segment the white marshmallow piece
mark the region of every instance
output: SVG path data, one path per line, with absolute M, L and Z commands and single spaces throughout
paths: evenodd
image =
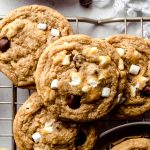
M 52 28 L 51 31 L 51 35 L 54 36 L 60 36 L 60 31 L 54 28 Z
M 121 94 L 118 94 L 117 99 L 118 104 L 119 103 L 122 97 L 123 93 L 119 93 Z
M 136 80 L 139 84 L 139 89 L 142 90 L 146 85 L 146 84 L 149 80 L 149 78 L 139 75 Z
M 51 85 L 51 89 L 55 89 L 54 90 L 58 88 L 58 81 L 59 80 L 55 79 L 53 81 L 52 79 Z
M 45 133 L 52 133 L 53 131 L 53 129 L 52 124 L 46 125 L 48 124 L 45 124 L 44 129 L 43 129 Z
M 80 84 L 81 83 L 81 79 L 78 73 L 72 73 L 71 76 L 71 82 L 69 82 L 69 85 L 74 86 L 76 86 Z
M 109 56 L 99 56 L 99 60 L 101 65 L 104 65 L 110 63 L 111 60 Z
M 92 87 L 94 88 L 98 86 L 99 82 L 98 79 L 94 78 L 90 78 L 88 81 L 88 84 Z
M 110 74 L 108 70 L 107 70 L 100 72 L 100 73 L 98 77 L 99 80 L 103 80 L 109 78 L 110 76 Z
M 35 132 L 32 136 L 33 139 L 35 143 L 39 142 L 41 138 L 41 136 L 39 132 Z
M 65 45 L 66 45 L 70 44 L 67 42 L 62 43 Z
M 121 59 L 120 58 L 118 65 L 119 70 L 124 70 L 124 61 Z
M 47 127 L 43 127 L 45 128 L 43 129 L 45 133 L 52 133 L 53 131 L 53 127 L 51 126 Z
M 130 95 L 131 97 L 135 97 L 136 95 L 136 91 L 139 87 L 140 86 L 138 82 L 135 86 L 132 86 L 131 84 L 130 89 Z
M 136 87 L 131 85 L 130 88 L 130 95 L 131 97 L 135 97 L 136 95 Z
M 91 47 L 89 51 L 89 55 L 92 55 L 97 53 L 98 51 L 97 47 Z
M 86 85 L 82 87 L 82 92 L 87 93 L 89 91 L 90 87 L 87 85 Z
M 135 87 L 136 89 L 140 87 L 140 84 L 138 83 L 136 83 Z
M 70 63 L 70 55 L 66 55 L 62 63 L 64 65 L 69 65 Z
M 51 133 L 55 130 L 53 128 L 53 124 L 54 124 L 56 120 L 54 119 L 52 119 L 48 122 L 46 122 L 43 130 L 45 133 Z
M 111 89 L 107 87 L 104 87 L 102 90 L 102 97 L 109 97 L 110 93 L 110 91 Z
M 139 82 L 143 83 L 141 82 L 147 82 L 149 79 L 146 77 L 142 76 L 139 78 Z
M 37 26 L 38 29 L 41 30 L 46 30 L 47 28 L 47 24 L 43 23 L 39 23 Z
M 129 72 L 130 73 L 134 75 L 137 75 L 139 73 L 140 69 L 140 67 L 136 65 L 132 64 L 130 67 Z
M 117 53 L 121 56 L 121 57 L 125 55 L 125 49 L 121 48 L 116 48 Z

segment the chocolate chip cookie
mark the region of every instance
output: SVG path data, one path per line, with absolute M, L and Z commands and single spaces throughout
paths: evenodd
M 68 21 L 60 14 L 56 11 L 50 8 L 45 6 L 35 5 L 28 6 L 22 7 L 13 11 L 3 19 L 0 23 L 0 70 L 6 75 L 7 75 L 10 80 L 12 80 L 13 84 L 17 86 L 30 86 L 34 84 L 33 74 L 36 68 L 37 63 L 39 58 L 41 54 L 44 50 L 47 44 L 51 43 L 56 40 L 63 36 L 66 36 L 72 34 L 72 30 L 70 25 Z
M 112 148 L 110 149 L 113 150 L 150 150 L 150 139 L 144 138 L 137 138 L 133 139 L 129 139 L 120 143 L 116 145 Z
M 100 39 L 93 39 L 85 35 L 71 35 L 73 36 L 64 37 L 54 42 L 53 44 L 49 45 L 41 56 L 38 63 L 37 68 L 35 75 L 36 86 L 38 93 L 42 96 L 44 104 L 47 106 L 50 105 L 56 105 L 57 109 L 58 109 L 57 113 L 59 117 L 64 118 L 71 119 L 75 121 L 84 121 L 97 119 L 103 116 L 109 112 L 114 106 L 117 102 L 116 96 L 121 88 L 122 90 L 123 84 L 121 84 L 119 88 L 119 82 L 118 82 L 120 78 L 117 66 L 115 64 L 111 58 L 111 56 L 115 56 L 116 58 L 120 58 L 117 54 L 113 49 L 111 45 L 105 41 Z
M 84 124 L 76 124 L 74 123 L 61 121 L 55 118 L 55 115 L 50 112 L 52 111 L 48 111 L 46 107 L 41 103 L 41 98 L 35 91 L 29 98 L 19 110 L 15 118 L 13 126 L 13 130 L 15 141 L 19 149 L 20 150 L 74 150 L 90 150 L 93 148 L 96 141 L 96 135 L 95 128 L 89 124 L 88 123 Z M 53 106 L 51 106 L 51 109 L 53 109 Z
M 150 109 L 150 63 L 149 59 L 150 49 L 147 43 L 144 39 L 135 36 L 127 35 L 118 35 L 107 38 L 107 40 L 115 49 L 121 57 L 121 58 L 122 59 L 117 61 L 123 65 L 122 69 L 123 68 L 127 73 L 127 82 L 125 90 L 122 98 L 121 99 L 120 104 L 115 111 L 117 116 L 120 117 L 124 118 L 132 116 L 136 116 L 142 114 Z

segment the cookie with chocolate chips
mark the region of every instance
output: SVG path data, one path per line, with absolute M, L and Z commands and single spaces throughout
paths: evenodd
M 134 139 L 129 139 L 122 142 L 112 147 L 111 150 L 149 150 L 150 148 L 150 139 L 144 138 L 136 138 Z
M 91 126 L 91 124 L 86 123 L 86 125 L 84 124 L 77 124 L 69 122 L 65 122 L 57 119 L 55 118 L 55 114 L 53 114 L 44 106 L 43 105 L 41 101 L 41 97 L 35 92 L 29 98 L 19 110 L 16 115 L 14 120 L 13 129 L 13 130 L 15 141 L 19 149 L 20 150 L 30 150 L 32 149 L 37 150 L 35 149 L 42 150 L 90 150 L 94 147 L 97 137 L 95 127 Z M 52 107 L 48 109 L 54 109 L 53 106 L 49 106 Z
M 47 48 L 41 56 L 38 63 L 37 68 L 35 75 L 36 86 L 38 93 L 42 96 L 44 104 L 47 106 L 50 105 L 56 105 L 58 111 L 56 111 L 57 115 L 62 118 L 71 119 L 75 121 L 88 121 L 98 119 L 106 114 L 116 105 L 117 101 L 117 95 L 120 91 L 120 89 L 123 89 L 124 84 L 119 85 L 119 79 L 123 84 L 124 79 L 123 77 L 121 81 L 117 67 L 111 58 L 111 56 L 115 56 L 116 58 L 120 58 L 118 54 L 114 51 L 112 46 L 104 40 L 98 39 L 93 39 L 85 35 L 71 35 L 73 36 L 63 37 L 47 47 Z
M 149 110 L 150 110 L 150 61 L 149 59 L 150 49 L 146 41 L 143 39 L 139 37 L 128 35 L 116 35 L 111 37 L 107 38 L 107 40 L 115 49 L 121 57 L 121 60 L 118 60 L 119 63 L 122 62 L 124 70 L 126 70 L 127 74 L 127 82 L 125 90 L 122 99 L 121 97 L 120 105 L 116 108 L 115 113 L 118 117 L 124 118 L 128 118 L 128 117 L 140 115 Z
M 47 44 L 51 43 L 56 40 L 63 36 L 66 36 L 72 34 L 72 30 L 70 25 L 68 21 L 60 14 L 56 11 L 48 7 L 37 5 L 32 5 L 28 6 L 22 7 L 13 11 L 3 19 L 0 23 L 0 70 L 12 81 L 14 85 L 21 87 L 30 87 L 35 84 L 33 76 L 34 71 L 35 71 L 38 60 L 41 54 L 44 50 Z

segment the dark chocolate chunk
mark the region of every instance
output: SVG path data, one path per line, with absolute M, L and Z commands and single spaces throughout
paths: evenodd
M 79 0 L 80 4 L 85 7 L 88 7 L 92 4 L 92 0 Z
M 10 47 L 10 42 L 7 38 L 4 38 L 0 39 L 0 51 L 2 52 L 6 52 Z
M 66 101 L 67 99 L 67 104 L 70 108 L 75 109 L 79 108 L 80 107 L 80 103 L 81 97 L 78 95 L 68 95 Z
M 150 95 L 150 86 L 148 86 L 144 87 L 144 88 L 141 92 L 141 96 L 145 97 L 149 97 Z
M 86 134 L 81 130 L 80 130 L 77 135 L 75 140 L 75 144 L 76 146 L 80 146 L 84 144 L 86 140 Z

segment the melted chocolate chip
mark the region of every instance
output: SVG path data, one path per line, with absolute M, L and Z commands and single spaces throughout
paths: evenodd
M 75 55 L 73 59 L 73 60 L 75 64 L 76 68 L 80 68 L 82 63 L 87 59 L 84 58 L 86 57 L 81 54 L 77 54 L 79 55 Z
M 7 38 L 4 38 L 0 39 L 0 51 L 2 52 L 6 52 L 10 47 L 10 42 Z
M 88 7 L 92 4 L 92 0 L 79 0 L 80 4 L 85 7 Z
M 150 86 L 146 86 L 146 88 L 145 86 L 141 93 L 141 96 L 144 97 L 149 97 L 150 95 Z
M 82 131 L 80 130 L 77 135 L 75 140 L 75 144 L 76 146 L 80 146 L 84 144 L 86 140 L 86 134 Z
M 67 98 L 67 104 L 70 108 L 75 109 L 79 108 L 80 107 L 80 103 L 81 97 L 78 95 L 68 95 Z
M 75 55 L 71 55 L 70 58 L 71 63 L 73 61 L 75 60 L 73 60 L 74 56 Z

